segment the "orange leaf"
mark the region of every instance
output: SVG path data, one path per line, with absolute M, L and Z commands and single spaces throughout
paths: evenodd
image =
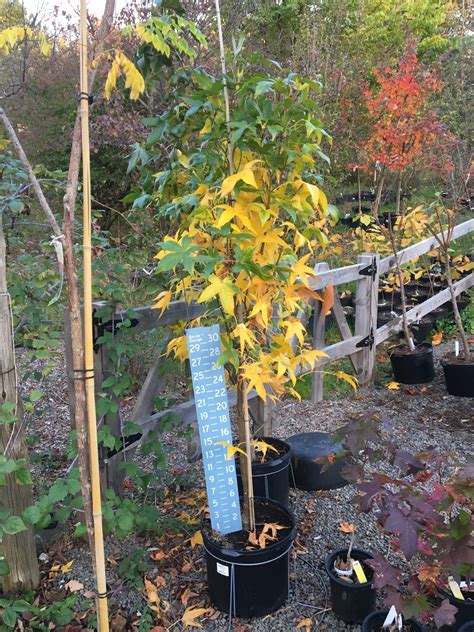
M 313 622 L 311 618 L 306 618 L 302 620 L 297 624 L 296 628 L 299 629 L 305 628 L 305 632 L 309 632 L 311 631 L 311 627 Z
M 439 345 L 441 342 L 443 338 L 443 332 L 439 332 L 433 336 L 432 339 L 432 345 L 435 346 Z
M 345 533 L 353 533 L 355 530 L 355 525 L 347 522 L 341 522 L 338 528 L 338 530 L 339 530 Z
M 329 284 L 324 290 L 322 296 L 322 315 L 327 316 L 331 310 L 334 304 L 334 288 L 333 284 Z

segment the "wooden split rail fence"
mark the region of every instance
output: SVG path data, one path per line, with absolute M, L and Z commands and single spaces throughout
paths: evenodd
M 317 277 L 311 286 L 316 290 L 322 290 L 330 284 L 334 285 L 334 302 L 332 314 L 342 340 L 330 345 L 325 345 L 325 319 L 321 314 L 321 302 L 315 300 L 312 336 L 313 348 L 323 351 L 328 355 L 320 363 L 318 368 L 345 357 L 349 357 L 360 384 L 367 384 L 372 379 L 376 358 L 376 347 L 391 335 L 401 330 L 401 316 L 395 317 L 381 327 L 377 327 L 379 278 L 396 269 L 395 257 L 391 256 L 381 259 L 377 254 L 364 254 L 359 256 L 355 264 L 331 270 L 325 262 L 314 266 Z M 189 453 L 189 458 L 198 458 L 200 454 L 194 400 L 190 399 L 166 410 L 154 411 L 154 401 L 162 393 L 163 379 L 161 373 L 164 347 L 161 347 L 149 371 L 128 419 L 140 425 L 141 431 L 134 442 L 112 455 L 105 454 L 102 459 L 104 484 L 120 493 L 124 474 L 119 464 L 131 458 L 134 450 L 145 440 L 148 433 L 159 429 L 162 422 L 167 418 L 185 427 L 191 425 L 195 430 Z M 96 320 L 96 335 L 106 330 L 113 331 L 115 324 L 121 322 L 133 312 L 132 327 L 141 332 L 161 327 L 167 327 L 181 320 L 193 319 L 202 314 L 205 309 L 200 305 L 175 302 L 161 315 L 149 306 L 115 313 L 110 321 Z M 256 436 L 271 435 L 274 404 L 264 402 L 252 391 L 248 397 Z M 407 311 L 408 323 L 414 323 L 451 299 L 447 288 Z M 102 391 L 102 381 L 116 372 L 106 345 L 98 345 L 95 371 L 97 392 Z M 354 331 L 350 328 L 336 287 L 356 281 Z M 401 264 L 409 262 L 437 247 L 436 239 L 432 237 L 398 252 Z M 100 421 L 107 425 L 113 435 L 120 437 L 124 426 L 118 401 L 118 413 L 109 413 Z M 323 371 L 315 371 L 312 375 L 312 401 L 317 402 L 323 399 Z M 474 232 L 474 218 L 455 227 L 452 240 Z M 454 284 L 456 296 L 474 285 L 474 277 L 472 273 Z M 66 348 L 67 363 L 72 376 L 72 349 Z M 235 390 L 229 389 L 229 405 L 234 406 L 236 399 Z M 306 323 L 309 315 L 303 312 L 298 316 Z M 96 302 L 95 306 L 98 312 L 104 305 Z M 69 396 L 72 405 L 73 391 L 70 387 Z

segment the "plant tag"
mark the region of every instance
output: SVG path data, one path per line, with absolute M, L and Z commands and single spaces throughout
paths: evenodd
M 383 628 L 389 627 L 396 619 L 397 615 L 397 613 L 396 609 L 394 605 L 392 605 L 382 625 Z
M 461 600 L 465 600 L 464 596 L 461 591 L 459 585 L 454 579 L 451 575 L 448 579 L 448 584 L 454 597 Z
M 360 583 L 365 583 L 368 581 L 364 571 L 359 561 L 357 560 L 353 560 L 352 563 L 352 567 L 354 571 L 356 574 L 357 578 Z
M 186 333 L 198 426 L 200 438 L 208 501 L 212 528 L 223 535 L 242 530 L 242 525 L 235 462 L 234 458 L 227 459 L 227 449 L 220 442 L 232 442 L 232 438 L 224 366 L 216 366 L 216 362 L 222 352 L 218 324 L 207 327 L 189 328 Z
M 459 345 L 459 341 L 456 340 L 455 343 L 455 352 L 456 358 L 459 354 L 460 347 Z
M 216 568 L 218 573 L 224 576 L 228 577 L 229 575 L 229 567 L 218 562 L 217 563 Z

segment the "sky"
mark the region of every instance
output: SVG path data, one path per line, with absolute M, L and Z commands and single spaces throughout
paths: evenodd
M 78 14 L 79 0 L 23 0 L 24 5 L 29 13 L 36 13 L 39 11 L 46 14 L 53 10 L 56 5 L 71 15 Z M 98 16 L 101 16 L 105 4 L 105 0 L 88 0 L 87 4 L 89 12 Z M 116 11 L 120 11 L 127 3 L 126 0 L 117 0 L 116 5 Z

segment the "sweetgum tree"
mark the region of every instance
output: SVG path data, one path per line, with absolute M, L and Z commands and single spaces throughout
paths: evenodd
M 223 353 L 219 361 L 226 366 L 229 380 L 236 385 L 238 397 L 239 456 L 244 479 L 243 528 L 254 530 L 253 496 L 249 464 L 252 454 L 247 394 L 253 388 L 262 399 L 276 398 L 293 389 L 299 371 L 313 368 L 322 352 L 305 348 L 305 328 L 295 314 L 318 295 L 310 288 L 314 273 L 310 262 L 326 244 L 331 210 L 320 187 L 319 162 L 322 156 L 321 143 L 327 135 L 316 115 L 318 108 L 315 98 L 321 86 L 294 74 L 275 77 L 269 74 L 249 74 L 249 66 L 242 61 L 227 77 L 231 106 L 231 120 L 226 126 L 222 81 L 200 70 L 176 75 L 176 83 L 180 96 L 167 113 L 147 122 L 152 126 L 145 154 L 141 147 L 141 160 L 147 164 L 143 193 L 136 199 L 159 217 L 167 216 L 176 226 L 176 234 L 166 236 L 157 255 L 160 271 L 171 277 L 168 289 L 160 294 L 155 307 L 165 309 L 172 299 L 195 301 L 208 305 L 206 319 L 220 322 Z M 171 341 L 169 350 L 182 360 L 187 356 L 186 338 L 181 334 Z M 157 161 L 166 166 L 161 172 L 151 174 Z M 234 172 L 229 176 L 229 159 L 233 160 Z

